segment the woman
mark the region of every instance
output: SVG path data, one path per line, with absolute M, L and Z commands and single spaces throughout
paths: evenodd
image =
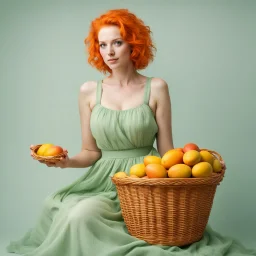
M 143 22 L 127 10 L 111 10 L 92 22 L 90 32 L 85 41 L 88 48 L 89 58 L 89 63 L 102 72 L 111 74 L 102 80 L 86 82 L 81 87 L 79 97 L 79 106 L 82 136 L 82 148 L 80 153 L 73 157 L 66 157 L 54 165 L 48 165 L 49 167 L 72 168 L 83 168 L 91 166 L 89 170 L 77 181 L 48 197 L 45 201 L 41 215 L 35 228 L 30 231 L 19 241 L 11 243 L 8 247 L 8 251 L 31 256 L 71 256 L 102 255 L 121 256 L 125 255 L 134 256 L 145 255 L 149 256 L 164 255 L 236 255 L 256 255 L 236 245 L 232 246 L 230 240 L 222 238 L 208 228 L 203 239 L 199 242 L 185 248 L 162 246 L 152 246 L 129 235 L 123 220 L 115 187 L 112 183 L 110 177 L 120 170 L 127 172 L 133 164 L 143 162 L 143 158 L 147 155 L 154 155 L 161 156 L 168 150 L 173 148 L 171 120 L 171 107 L 167 83 L 163 80 L 158 78 L 149 78 L 139 74 L 138 70 L 144 69 L 153 59 L 154 46 L 150 35 L 151 31 Z M 157 151 L 153 146 L 155 138 L 157 142 Z

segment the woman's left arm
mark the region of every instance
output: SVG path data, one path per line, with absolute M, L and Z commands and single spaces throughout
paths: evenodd
M 157 142 L 157 147 L 160 154 L 162 156 L 169 150 L 174 148 L 173 142 L 172 129 L 171 103 L 168 86 L 166 82 L 163 80 L 158 78 L 154 78 L 152 81 L 152 85 L 151 89 L 155 99 L 156 99 L 156 121 L 158 125 Z

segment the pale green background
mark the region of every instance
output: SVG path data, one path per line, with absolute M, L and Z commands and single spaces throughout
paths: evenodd
M 150 76 L 161 77 L 167 81 L 170 87 L 173 112 L 173 133 L 175 146 L 180 147 L 191 140 L 200 146 L 218 151 L 227 163 L 227 171 L 224 180 L 218 188 L 209 222 L 215 231 L 241 240 L 247 247 L 256 248 L 255 159 L 255 115 L 256 103 L 255 99 L 256 65 L 256 1 L 173 1 L 169 0 L 147 1 L 113 1 L 56 1 L 0 0 L 0 130 L 0 190 L 1 208 L 0 213 L 1 251 L 4 256 L 4 247 L 9 239 L 19 238 L 27 229 L 33 226 L 39 214 L 42 201 L 50 193 L 72 182 L 84 173 L 85 169 L 68 169 L 64 170 L 48 168 L 31 159 L 29 152 L 30 144 L 51 142 L 67 148 L 71 156 L 77 153 L 81 147 L 80 128 L 77 99 L 80 86 L 84 81 L 101 79 L 102 75 L 88 65 L 83 41 L 88 31 L 90 21 L 105 11 L 112 8 L 128 8 L 144 20 L 152 28 L 154 40 L 158 49 L 154 63 L 141 73 Z

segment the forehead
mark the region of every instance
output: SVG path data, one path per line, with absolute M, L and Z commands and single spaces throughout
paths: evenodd
M 119 27 L 115 26 L 104 26 L 106 27 L 102 27 L 99 31 L 98 36 L 98 40 L 101 41 L 105 41 L 103 42 L 110 41 L 111 41 L 118 38 L 122 38 L 120 32 Z

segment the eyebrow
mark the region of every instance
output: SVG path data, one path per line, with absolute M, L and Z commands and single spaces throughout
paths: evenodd
M 111 40 L 111 42 L 118 40 L 122 40 L 122 38 L 118 38 Z M 99 43 L 102 43 L 106 41 L 104 41 L 99 41 Z

